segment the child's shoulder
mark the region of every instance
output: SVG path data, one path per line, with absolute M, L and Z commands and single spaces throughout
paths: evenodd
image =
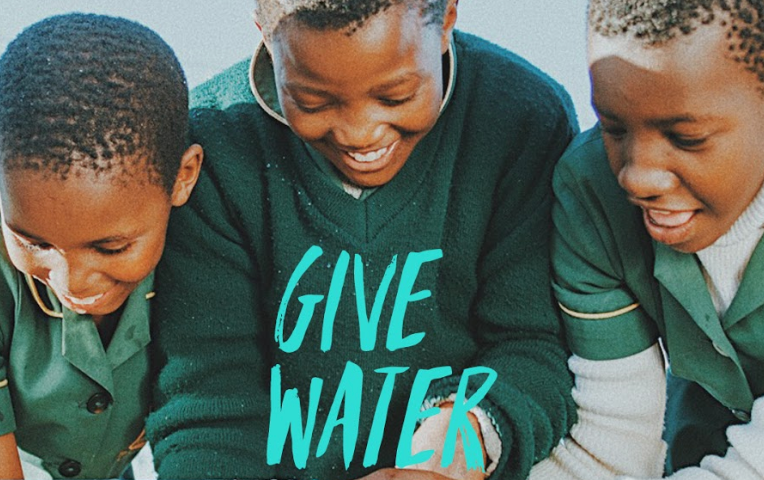
M 615 177 L 610 169 L 603 143 L 599 126 L 595 126 L 581 133 L 574 138 L 563 154 L 556 168 L 556 178 L 561 182 L 581 184 L 591 184 L 601 187 L 608 185 L 618 185 Z
M 567 148 L 555 168 L 553 184 L 557 204 L 561 207 L 559 211 L 574 212 L 574 216 L 585 215 L 601 229 L 608 229 L 616 235 L 624 245 L 632 245 L 634 236 L 645 236 L 639 209 L 629 202 L 627 196 L 619 184 L 609 165 L 599 126 L 596 126 L 577 135 Z
M 204 82 L 190 91 L 190 108 L 205 108 L 223 110 L 231 106 L 242 103 L 254 103 L 255 99 L 247 83 L 250 60 L 246 59 L 235 64 Z
M 473 100 L 482 99 L 495 106 L 514 110 L 514 118 L 519 113 L 537 114 L 546 115 L 563 113 L 575 119 L 574 107 L 568 93 L 560 84 L 538 68 L 520 56 L 483 38 L 457 30 L 455 34 L 455 43 L 457 48 L 458 82 L 463 79 L 475 94 Z

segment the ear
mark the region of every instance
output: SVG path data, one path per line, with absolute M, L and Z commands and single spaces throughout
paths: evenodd
M 451 43 L 453 32 L 457 18 L 457 10 L 458 0 L 448 0 L 443 22 L 441 42 L 441 53 L 445 55 Z
M 171 202 L 173 206 L 179 207 L 185 204 L 189 198 L 194 187 L 198 179 L 203 159 L 203 149 L 199 144 L 193 144 L 184 153 L 181 159 L 181 163 L 176 177 L 171 196 Z

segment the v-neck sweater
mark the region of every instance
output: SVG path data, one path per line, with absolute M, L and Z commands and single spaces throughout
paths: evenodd
M 464 369 L 475 366 L 491 367 L 499 376 L 479 406 L 489 413 L 502 439 L 502 454 L 493 476 L 502 479 L 524 479 L 533 463 L 546 456 L 575 420 L 566 348 L 549 288 L 548 238 L 551 226 L 551 171 L 576 129 L 570 100 L 561 87 L 519 57 L 474 36 L 455 33 L 458 80 L 450 103 L 395 177 L 361 202 L 343 191 L 311 159 L 304 143 L 257 104 L 246 83 L 247 63 L 238 64 L 198 89 L 191 115 L 191 139 L 205 148 L 203 173 L 187 207 L 172 213 L 165 256 L 157 269 L 156 342 L 161 369 L 156 387 L 156 409 L 146 425 L 160 476 L 170 478 L 358 478 L 382 466 L 393 466 L 405 410 L 417 371 L 448 365 L 453 373 L 431 383 L 428 396 L 445 396 L 457 391 Z M 297 468 L 288 442 L 281 461 L 269 466 L 266 456 L 272 406 L 271 381 L 275 365 L 280 365 L 282 389 L 297 388 L 305 408 L 312 378 L 324 380 L 306 468 Z M 363 396 L 355 455 L 346 470 L 340 430 L 334 432 L 325 454 L 317 458 L 315 452 L 343 372 L 349 361 L 361 367 Z M 420 266 L 412 292 L 428 291 L 406 306 L 403 335 L 425 334 L 417 345 L 392 351 L 386 348 L 402 267 L 419 252 L 430 252 L 432 259 Z M 375 370 L 392 366 L 410 367 L 396 377 L 377 465 L 365 467 L 362 462 L 384 377 Z M 283 296 L 295 287 L 285 311 L 285 337 L 295 328 L 302 295 L 322 295 L 302 345 L 292 354 L 279 349 L 274 336 Z M 358 292 L 363 292 L 367 312 L 371 312 L 386 269 L 395 271 L 381 307 L 375 348 L 364 352 L 359 341 Z M 319 247 L 321 255 L 293 286 L 289 280 L 310 247 Z M 322 352 L 322 319 L 333 318 L 331 348 Z M 336 270 L 343 267 L 347 251 L 347 280 L 331 280 Z M 468 397 L 483 383 L 485 377 L 474 377 L 468 389 Z M 324 299 L 332 289 L 341 294 L 336 305 Z

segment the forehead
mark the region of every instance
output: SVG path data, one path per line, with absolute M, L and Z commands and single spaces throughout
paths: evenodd
M 157 189 L 164 191 L 160 187 L 150 182 L 148 173 L 142 171 L 129 175 L 121 169 L 114 169 L 114 172 L 99 173 L 89 170 L 74 168 L 64 179 L 59 173 L 19 168 L 0 170 L 0 197 L 4 213 L 16 212 L 20 213 L 44 210 L 49 211 L 60 217 L 73 217 L 81 212 L 109 211 L 113 212 L 122 209 L 128 213 L 137 199 Z
M 612 109 L 619 102 L 630 107 L 634 104 L 646 105 L 651 101 L 653 107 L 663 109 L 673 106 L 696 110 L 724 109 L 723 103 L 745 92 L 758 102 L 761 84 L 755 74 L 751 73 L 744 64 L 735 60 L 730 53 L 726 27 L 717 22 L 700 27 L 691 34 L 678 36 L 664 43 L 649 45 L 629 34 L 606 36 L 589 32 L 588 52 L 594 103 L 599 108 L 606 100 Z
M 428 69 L 439 62 L 441 57 L 438 28 L 427 24 L 422 18 L 418 9 L 400 3 L 367 19 L 360 28 L 352 32 L 345 30 L 322 30 L 304 27 L 293 18 L 281 25 L 273 39 L 271 46 L 277 77 L 287 77 L 330 84 L 352 83 L 364 83 L 402 68 Z
M 57 176 L 26 170 L 13 170 L 0 174 L 0 202 L 5 223 L 13 228 L 46 240 L 60 242 L 64 244 L 77 244 L 96 238 L 103 238 L 134 231 L 144 221 L 150 221 L 150 212 L 169 209 L 169 198 L 163 188 L 154 184 L 134 178 L 116 179 L 109 175 L 97 175 L 91 171 L 82 172 L 78 175 L 74 174 L 63 180 Z
M 644 70 L 656 71 L 669 69 L 684 70 L 695 68 L 703 68 L 721 59 L 731 59 L 728 53 L 729 43 L 727 36 L 727 28 L 717 21 L 700 27 L 690 34 L 681 34 L 664 42 L 653 44 L 636 37 L 631 32 L 615 35 L 604 36 L 590 29 L 588 36 L 588 58 L 590 66 L 596 62 L 608 58 L 618 58 Z

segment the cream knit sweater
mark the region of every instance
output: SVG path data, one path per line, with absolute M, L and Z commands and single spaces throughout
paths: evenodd
M 574 356 L 569 360 L 569 368 L 577 376 L 573 394 L 578 406 L 579 420 L 570 433 L 552 453 L 549 458 L 536 465 L 530 475 L 529 480 L 586 480 L 662 478 L 665 445 L 661 438 L 665 405 L 665 373 L 662 351 L 656 343 L 651 348 L 630 357 L 606 361 L 593 361 Z M 764 231 L 764 189 L 762 189 L 728 232 L 711 245 L 697 254 L 701 262 L 709 291 L 720 318 L 724 315 L 738 289 L 746 266 Z M 727 433 L 730 448 L 724 457 L 706 456 L 698 467 L 686 468 L 667 478 L 674 480 L 764 480 L 764 396 L 754 403 L 751 423 L 729 427 Z
M 662 478 L 665 445 L 661 438 L 665 400 L 665 375 L 660 347 L 656 343 L 651 348 L 635 355 L 621 359 L 604 361 L 585 360 L 575 356 L 570 359 L 569 366 L 577 378 L 573 394 L 579 406 L 579 422 L 572 428 L 571 432 L 552 453 L 550 457 L 536 465 L 531 472 L 529 480 L 598 480 L 615 479 L 624 480 Z M 764 399 L 759 397 L 754 403 L 751 423 L 729 427 L 727 431 L 730 448 L 724 457 L 708 456 L 701 462 L 700 467 L 686 468 L 667 478 L 675 480 L 764 480 Z

